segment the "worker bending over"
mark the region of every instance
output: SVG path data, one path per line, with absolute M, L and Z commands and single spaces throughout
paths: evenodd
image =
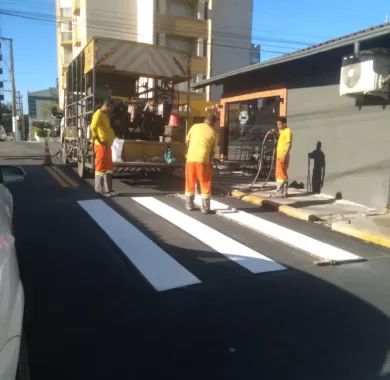
M 204 123 L 194 124 L 189 131 L 186 140 L 188 148 L 185 172 L 185 191 L 186 201 L 185 208 L 190 211 L 194 209 L 195 186 L 199 182 L 202 198 L 201 211 L 204 215 L 210 212 L 210 205 L 212 181 L 212 164 L 218 141 L 218 135 L 214 128 L 217 119 L 214 114 L 210 114 L 205 118 Z
M 114 101 L 111 99 L 106 99 L 101 108 L 96 111 L 93 116 L 90 128 L 93 138 L 95 157 L 95 191 L 100 194 L 107 197 L 118 195 L 117 193 L 113 191 L 112 184 L 112 175 L 113 169 L 112 152 L 111 147 L 115 138 L 115 134 L 110 124 L 110 119 L 109 115 L 112 111 L 115 105 Z
M 286 197 L 288 194 L 288 171 L 290 156 L 290 152 L 292 147 L 293 135 L 292 130 L 287 127 L 287 121 L 286 117 L 279 117 L 277 123 L 279 139 L 278 138 L 276 161 L 276 170 L 275 175 L 277 184 L 276 195 Z

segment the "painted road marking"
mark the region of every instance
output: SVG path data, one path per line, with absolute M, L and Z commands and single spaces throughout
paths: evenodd
M 211 208 L 216 210 L 217 214 L 229 220 L 236 222 L 241 225 L 247 227 L 260 233 L 268 236 L 285 244 L 298 249 L 322 261 L 344 263 L 359 261 L 363 261 L 363 258 L 345 250 L 333 246 L 300 233 L 245 212 L 236 210 L 225 204 L 212 200 L 211 203 Z M 200 206 L 201 202 L 201 196 L 196 196 L 195 200 L 196 204 Z
M 201 283 L 201 281 L 176 261 L 145 235 L 105 203 L 101 200 L 91 200 L 89 201 L 78 201 L 79 204 L 129 259 L 149 283 L 158 291 L 164 291 L 172 289 L 191 285 Z
M 66 182 L 71 186 L 74 188 L 80 187 L 79 186 L 79 184 L 71 178 L 61 170 L 57 167 L 55 166 L 50 167 Z
M 284 270 L 286 268 L 271 259 L 219 232 L 189 216 L 175 209 L 152 197 L 133 197 L 132 199 L 144 207 L 168 221 L 213 249 L 253 273 L 260 273 Z
M 52 169 L 53 168 L 49 166 L 45 166 L 45 169 L 59 185 L 63 188 L 70 188 L 71 186 Z

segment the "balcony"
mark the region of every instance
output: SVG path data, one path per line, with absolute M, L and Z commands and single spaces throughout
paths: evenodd
M 60 8 L 59 10 L 59 14 L 61 21 L 71 21 L 72 19 L 72 12 L 71 8 Z
M 61 45 L 64 46 L 68 45 L 72 45 L 73 41 L 73 39 L 72 32 L 71 32 L 65 31 L 67 32 L 61 32 Z
M 72 37 L 72 41 L 74 46 L 80 47 L 81 45 L 81 40 L 80 35 L 77 30 L 78 27 L 77 27 L 73 30 Z
M 208 61 L 206 57 L 192 57 L 191 64 L 191 69 L 192 75 L 200 75 L 207 74 L 207 63 Z
M 157 33 L 165 33 L 168 35 L 172 35 L 184 37 L 189 37 L 207 39 L 208 35 L 208 25 L 207 21 L 199 20 L 192 18 L 187 17 L 173 16 L 165 14 L 158 14 L 156 18 L 156 25 Z
M 78 16 L 80 15 L 80 9 L 81 7 L 80 2 L 82 1 L 78 0 L 72 0 L 72 11 L 73 15 Z

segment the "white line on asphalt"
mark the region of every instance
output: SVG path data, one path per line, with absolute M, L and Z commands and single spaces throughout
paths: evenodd
M 158 291 L 163 291 L 200 283 L 201 281 L 192 274 L 135 227 L 101 200 L 92 200 L 88 201 L 78 201 L 80 205 L 129 259 L 151 285 Z
M 222 216 L 227 219 L 238 223 L 255 231 L 268 236 L 285 244 L 298 249 L 320 260 L 341 263 L 345 262 L 362 261 L 362 257 L 320 241 L 277 224 L 268 221 L 264 219 L 245 212 L 236 210 L 225 204 L 217 201 L 211 200 L 211 208 L 216 211 L 218 215 Z M 200 206 L 201 202 L 201 196 L 196 196 L 195 200 L 196 204 Z
M 143 206 L 186 232 L 221 254 L 253 273 L 259 273 L 277 271 L 286 269 L 286 268 L 267 257 L 236 241 L 189 216 L 175 209 L 152 197 L 136 197 L 131 198 Z

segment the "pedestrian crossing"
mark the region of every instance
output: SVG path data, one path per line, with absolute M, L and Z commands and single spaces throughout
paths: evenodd
M 214 200 L 211 200 L 211 207 L 219 215 L 229 220 L 251 229 L 259 233 L 270 237 L 294 248 L 324 262 L 343 263 L 358 262 L 363 260 L 363 258 L 355 254 L 331 245 L 305 235 L 259 217 L 243 211 L 236 210 L 225 204 Z M 201 197 L 196 195 L 195 202 L 199 207 L 201 204 Z
M 201 281 L 176 261 L 139 230 L 131 224 L 114 210 L 101 200 L 78 201 L 78 203 L 99 226 L 115 244 L 128 258 L 148 282 L 158 291 L 162 291 L 197 284 Z
M 165 251 L 102 200 L 78 201 L 83 209 L 107 235 L 131 262 L 143 277 L 156 291 L 160 292 L 183 287 L 198 285 L 202 283 L 202 278 L 196 276 L 180 262 L 173 259 L 169 253 Z M 154 197 L 131 197 L 133 201 L 147 210 L 196 239 L 201 244 L 209 247 L 211 251 L 222 256 L 252 274 L 257 275 L 272 272 L 285 271 L 286 267 L 267 256 L 268 253 L 255 250 L 236 240 L 214 229 L 208 225 Z M 323 260 L 358 261 L 360 257 L 351 253 L 312 238 L 248 213 L 236 210 L 225 204 L 212 200 L 211 206 L 221 217 L 262 234 L 266 235 L 285 244 Z M 196 203 L 200 203 L 200 198 L 196 198 Z
M 286 268 L 268 257 L 246 246 L 199 221 L 152 197 L 133 197 L 132 199 L 141 205 L 182 230 L 216 251 L 254 274 L 283 270 Z

